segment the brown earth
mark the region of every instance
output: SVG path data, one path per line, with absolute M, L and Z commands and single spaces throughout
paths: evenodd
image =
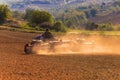
M 23 51 L 24 45 L 25 43 L 30 42 L 32 38 L 39 34 L 34 33 L 30 33 L 16 32 L 4 30 L 0 30 L 0 80 L 120 80 L 120 57 L 119 53 L 120 41 L 120 36 L 110 36 L 100 37 L 96 36 L 90 37 L 91 36 L 85 37 L 85 39 L 90 41 L 90 40 L 94 42 L 94 51 L 92 55 L 92 53 L 86 54 L 88 53 L 82 54 L 73 54 L 55 55 L 39 55 L 35 54 L 25 55 Z M 86 50 L 88 49 L 87 47 Z

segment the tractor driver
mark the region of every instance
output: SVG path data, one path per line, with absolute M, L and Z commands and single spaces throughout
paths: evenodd
M 42 35 L 43 39 L 53 39 L 53 35 L 52 34 L 49 30 L 50 29 L 46 29 L 46 30 Z

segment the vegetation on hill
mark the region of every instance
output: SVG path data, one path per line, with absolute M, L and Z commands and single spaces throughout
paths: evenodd
M 37 10 L 33 9 L 26 9 L 26 11 L 25 12 L 15 11 L 10 11 L 10 9 L 5 5 L 0 5 L 0 17 L 1 21 L 0 23 L 4 23 L 6 26 L 6 24 L 11 27 L 11 26 L 16 28 L 17 26 L 17 29 L 19 25 L 19 28 L 26 29 L 43 30 L 47 28 L 51 29 L 52 31 L 61 32 L 66 32 L 68 28 L 71 29 L 83 29 L 88 30 L 107 31 L 116 30 L 120 30 L 120 28 L 119 26 L 115 27 L 114 26 L 118 25 L 120 20 L 119 18 L 120 12 L 120 2 L 119 0 L 112 3 L 106 3 L 104 2 L 100 4 L 94 4 L 78 6 L 76 8 L 74 7 L 67 6 L 64 8 L 59 8 L 59 7 L 55 9 L 48 12 L 48 11 Z M 117 22 L 117 24 L 113 23 L 116 22 Z M 11 17 L 10 15 L 11 13 Z M 10 17 L 12 18 L 9 18 Z
M 56 18 L 57 20 L 61 20 L 64 24 L 70 28 L 76 28 L 80 29 L 80 28 L 82 24 L 86 24 L 87 20 L 87 19 L 84 12 L 83 11 L 71 10 L 67 10 L 66 12 L 59 14 Z
M 34 10 L 31 14 L 29 18 L 28 18 L 30 22 L 31 25 L 35 26 L 39 26 L 44 23 L 46 23 L 44 22 L 48 23 L 52 25 L 54 21 L 52 15 L 47 12 L 44 11 Z
M 119 24 L 120 22 L 119 23 L 120 19 L 119 17 L 120 15 L 120 1 L 118 0 L 113 3 L 104 3 L 104 2 L 100 4 L 95 5 L 97 4 L 85 6 L 76 8 L 76 10 L 83 11 L 85 13 L 88 20 L 87 25 L 86 23 L 85 29 L 90 30 L 101 30 L 108 31 L 106 30 L 110 31 L 112 30 L 119 30 Z M 114 28 L 114 25 L 118 25 L 117 28 L 117 29 L 116 28 L 115 26 Z
M 0 5 L 0 23 L 1 25 L 4 21 L 5 22 L 6 19 L 10 17 L 10 10 L 7 5 Z
M 60 21 L 56 21 L 53 16 L 49 13 L 45 11 L 35 10 L 26 10 L 26 12 L 24 13 L 16 11 L 10 11 L 10 9 L 5 5 L 0 5 L 0 21 L 1 25 L 2 25 L 14 28 L 29 29 L 39 30 L 50 29 L 53 31 L 62 32 L 66 32 L 66 28 L 62 22 Z M 10 15 L 11 13 L 11 17 Z

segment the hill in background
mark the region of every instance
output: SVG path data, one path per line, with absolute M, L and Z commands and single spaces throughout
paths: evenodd
M 116 1 L 114 0 L 7 0 L 6 2 L 10 7 L 11 9 L 16 10 L 21 10 L 22 11 L 28 8 L 39 9 L 54 9 L 60 7 L 58 8 L 69 6 L 76 7 L 80 5 L 84 5 L 95 4 L 102 4 L 100 3 L 105 2 L 106 3 Z
M 89 21 L 92 21 L 98 23 L 109 23 L 116 24 L 120 24 L 120 11 L 117 11 L 119 12 L 108 14 L 109 15 L 97 16 L 89 19 Z
M 22 1 L 18 0 L 14 1 L 7 0 L 7 2 L 6 2 L 10 7 L 11 11 L 15 11 L 17 10 L 19 12 L 23 12 L 21 18 L 22 20 L 24 16 L 24 19 L 25 12 L 24 12 L 26 9 L 45 10 L 47 11 L 54 16 L 54 19 L 58 21 L 62 21 L 68 28 L 71 28 L 80 29 L 85 27 L 87 22 L 89 21 L 92 22 L 101 24 L 103 23 L 107 24 L 110 23 L 115 24 L 119 24 L 120 22 L 120 1 L 118 0 L 87 0 L 20 0 Z M 14 13 L 13 16 L 17 16 L 19 15 L 14 15 L 15 13 L 16 12 L 12 12 Z M 14 17 L 15 18 L 17 17 Z

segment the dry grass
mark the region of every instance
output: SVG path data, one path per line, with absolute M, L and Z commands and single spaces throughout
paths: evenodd
M 30 41 L 35 35 L 39 35 L 37 34 L 28 33 L 14 32 L 4 30 L 0 30 L 0 42 L 3 42 L 1 43 L 0 44 L 0 80 L 120 80 L 120 55 L 118 55 L 114 53 L 111 55 L 105 54 L 107 53 L 102 53 L 98 55 L 93 55 L 91 54 L 87 55 L 81 54 L 71 55 L 68 53 L 69 54 L 59 55 L 38 55 L 34 54 L 28 55 L 24 55 L 23 48 L 23 47 L 25 43 Z M 110 36 L 112 37 L 97 38 L 99 37 L 86 37 L 87 40 L 95 39 L 96 40 L 102 40 L 101 44 L 107 40 L 110 40 L 104 45 L 107 46 L 108 44 L 112 44 L 112 46 L 116 46 L 119 47 L 120 43 L 119 44 L 120 38 L 120 37 L 114 37 Z

